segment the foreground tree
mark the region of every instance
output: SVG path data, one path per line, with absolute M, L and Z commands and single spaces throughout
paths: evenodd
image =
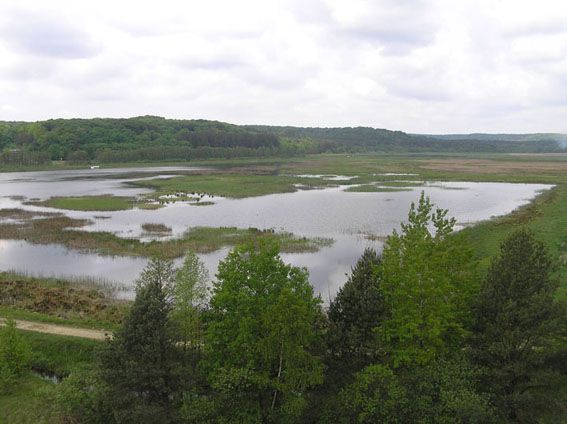
M 380 261 L 375 249 L 367 248 L 352 269 L 351 274 L 347 281 L 339 290 L 336 296 L 330 303 L 326 319 L 321 322 L 322 331 L 325 335 L 321 351 L 325 366 L 325 381 L 310 394 L 308 406 L 302 418 L 302 422 L 309 423 L 333 422 L 343 407 L 339 401 L 338 394 L 341 389 L 352 382 L 355 373 L 376 360 L 378 351 L 374 329 L 383 317 L 384 304 L 379 285 L 379 278 L 376 268 Z
M 417 365 L 407 368 L 394 370 L 386 365 L 371 365 L 356 374 L 355 381 L 344 389 L 340 394 L 341 408 L 339 417 L 332 422 L 371 424 L 376 423 L 489 423 L 494 422 L 493 413 L 488 404 L 487 397 L 479 394 L 476 389 L 477 372 L 462 355 L 455 355 L 445 358 L 437 358 L 426 365 Z
M 175 275 L 172 261 L 153 258 L 149 263 L 136 284 L 136 297 L 129 314 L 126 317 L 121 329 L 117 331 L 101 353 L 100 362 L 100 376 L 107 389 L 106 400 L 112 410 L 114 419 L 120 423 L 138 423 L 173 422 L 174 416 L 171 400 L 178 381 L 176 369 L 177 357 L 177 349 L 170 321 L 171 301 L 170 297 L 171 287 Z
M 422 193 L 417 207 L 412 203 L 407 223 L 402 224 L 401 234 L 395 231 L 387 240 L 384 248 L 380 267 L 381 279 L 381 289 L 384 295 L 385 313 L 387 318 L 381 321 L 377 329 L 381 346 L 394 366 L 418 364 L 425 364 L 459 344 L 463 340 L 466 315 L 473 279 L 472 256 L 464 241 L 459 237 L 452 235 L 455 219 L 446 219 L 447 211 L 437 208 L 434 212 L 432 202 Z
M 357 368 L 357 364 L 361 367 L 370 363 L 376 357 L 376 347 L 374 329 L 383 317 L 384 310 L 383 297 L 379 288 L 380 281 L 377 270 L 380 260 L 375 250 L 367 248 L 352 270 L 350 278 L 340 290 L 330 304 L 328 314 L 329 321 L 328 344 L 333 356 L 348 364 L 349 368 L 353 370 Z
M 261 244 L 257 246 L 250 245 L 236 248 L 220 263 L 211 301 L 210 321 L 206 337 L 206 350 L 205 367 L 214 395 L 205 400 L 193 398 L 185 409 L 187 417 L 196 422 L 248 422 L 296 422 L 304 406 L 306 390 L 322 381 L 322 368 L 318 359 L 311 354 L 309 350 L 315 340 L 314 325 L 319 313 L 319 299 L 315 298 L 305 270 L 285 264 L 280 258 L 276 245 Z
M 551 370 L 546 364 L 546 355 L 552 350 L 550 344 L 557 329 L 557 311 L 554 299 L 557 283 L 552 278 L 552 260 L 544 244 L 536 240 L 531 232 L 521 229 L 511 234 L 501 245 L 499 256 L 494 259 L 484 281 L 476 302 L 476 321 L 472 346 L 476 361 L 488 370 L 484 385 L 495 394 L 496 404 L 504 416 L 516 422 L 523 415 L 532 413 L 534 408 L 538 391 L 547 386 L 553 381 Z M 550 398 L 545 408 L 551 408 Z

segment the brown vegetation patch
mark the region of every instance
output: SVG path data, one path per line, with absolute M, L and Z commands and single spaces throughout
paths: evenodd
M 563 172 L 567 173 L 567 162 L 504 161 L 473 159 L 445 159 L 443 160 L 428 160 L 421 163 L 420 168 L 438 171 L 453 172 L 466 172 L 483 174 L 502 173 L 543 172 L 548 172 L 552 173 Z
M 0 209 L 0 218 L 19 220 L 25 220 L 39 217 L 58 216 L 62 215 L 60 213 L 42 212 L 32 211 L 21 209 L 14 208 L 10 209 Z
M 107 298 L 99 291 L 95 289 L 80 288 L 67 285 L 45 285 L 39 282 L 19 280 L 0 281 L 0 305 L 48 315 L 66 319 L 91 319 L 111 323 L 118 323 L 122 321 L 126 310 L 126 302 Z

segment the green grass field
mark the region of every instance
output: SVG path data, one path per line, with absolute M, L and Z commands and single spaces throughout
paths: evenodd
M 24 331 L 19 330 L 31 347 L 32 351 L 31 365 L 34 370 L 52 375 L 65 376 L 74 371 L 90 367 L 94 360 L 96 350 L 102 342 L 72 337 L 56 336 Z M 0 424 L 48 424 L 61 422 L 53 406 L 55 384 L 30 372 L 20 378 L 11 393 L 0 395 Z
M 536 237 L 546 244 L 557 263 L 557 270 L 556 274 L 559 281 L 558 299 L 567 300 L 567 184 L 562 184 L 549 191 L 544 193 L 531 203 L 507 216 L 489 221 L 483 222 L 463 230 L 463 232 L 471 243 L 483 269 L 487 268 L 491 258 L 498 253 L 499 245 L 503 239 L 515 229 L 521 227 L 526 227 L 533 231 Z
M 67 210 L 90 211 L 114 211 L 131 209 L 134 205 L 135 199 L 126 197 L 121 197 L 109 195 L 102 196 L 91 196 L 69 197 L 54 197 L 44 201 L 28 202 L 34 205 Z

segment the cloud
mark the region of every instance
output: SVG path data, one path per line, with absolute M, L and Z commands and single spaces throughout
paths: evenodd
M 2 39 L 11 50 L 36 56 L 69 59 L 87 58 L 95 56 L 100 50 L 99 46 L 82 30 L 68 21 L 63 16 L 49 12 L 41 11 L 18 10 L 11 13 L 8 20 L 5 19 L 0 28 Z
M 383 53 L 394 55 L 404 54 L 416 48 L 427 45 L 433 42 L 438 26 L 430 4 L 421 0 L 407 0 L 403 1 L 385 0 L 375 2 L 358 0 L 353 0 L 352 2 L 332 1 L 332 12 L 336 25 L 336 29 L 345 35 L 361 42 L 369 43 L 382 48 Z
M 28 0 L 16 6 L 0 1 L 0 119 L 41 119 L 50 117 L 160 115 L 175 118 L 207 118 L 233 122 L 317 126 L 369 126 L 431 133 L 454 132 L 515 132 L 530 131 L 567 132 L 567 30 L 567 4 L 558 1 L 486 0 L 258 0 L 190 2 L 179 0 L 163 0 L 158 3 L 142 0 L 84 0 L 76 3 L 70 0 Z

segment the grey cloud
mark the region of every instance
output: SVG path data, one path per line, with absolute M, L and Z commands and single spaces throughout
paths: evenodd
M 43 80 L 52 76 L 56 69 L 55 65 L 42 59 L 37 59 L 33 58 L 26 60 L 19 60 L 15 63 L 7 65 L 0 66 L 0 75 L 4 79 L 18 81 Z
M 382 53 L 388 55 L 403 55 L 416 48 L 428 45 L 434 41 L 439 23 L 431 12 L 431 6 L 421 0 L 396 1 L 392 0 L 380 0 L 372 3 L 366 14 L 355 22 L 345 25 L 337 25 L 336 30 L 352 39 L 362 42 L 370 43 L 382 48 Z
M 414 48 L 430 44 L 434 39 L 434 31 L 429 28 L 412 28 L 396 26 L 395 25 L 390 27 L 377 25 L 377 28 L 362 27 L 354 28 L 347 30 L 348 34 L 357 39 L 377 44 L 383 48 L 383 53 L 391 55 L 398 55 L 403 54 Z
M 61 16 L 43 12 L 18 11 L 4 17 L 5 23 L 0 28 L 2 39 L 15 53 L 25 53 L 37 56 L 69 59 L 88 58 L 97 55 L 101 49 L 85 32 L 67 21 Z
M 211 57 L 200 57 L 184 58 L 176 60 L 176 64 L 180 67 L 185 69 L 218 71 L 227 70 L 231 70 L 245 65 L 244 60 L 235 56 L 226 55 L 219 55 Z
M 518 37 L 536 35 L 553 35 L 567 33 L 567 21 L 563 18 L 554 18 L 556 19 L 526 23 L 515 28 L 504 31 L 503 35 L 510 37 Z
M 453 100 L 456 96 L 452 84 L 452 78 L 446 71 L 440 70 L 441 66 L 441 62 L 433 63 L 427 66 L 422 66 L 418 67 L 411 64 L 404 60 L 396 62 L 392 62 L 387 70 L 379 77 L 388 92 L 397 97 L 425 102 L 445 102 Z
M 331 23 L 333 19 L 331 13 L 330 7 L 322 0 L 312 0 L 308 1 L 302 0 L 291 0 L 286 5 L 287 10 L 292 13 L 295 19 L 301 22 L 318 25 Z
M 436 84 L 429 84 L 430 81 L 419 80 L 417 81 L 398 81 L 390 83 L 386 87 L 389 93 L 399 97 L 422 101 L 425 102 L 443 102 L 452 100 L 453 97 L 449 91 L 442 87 Z

